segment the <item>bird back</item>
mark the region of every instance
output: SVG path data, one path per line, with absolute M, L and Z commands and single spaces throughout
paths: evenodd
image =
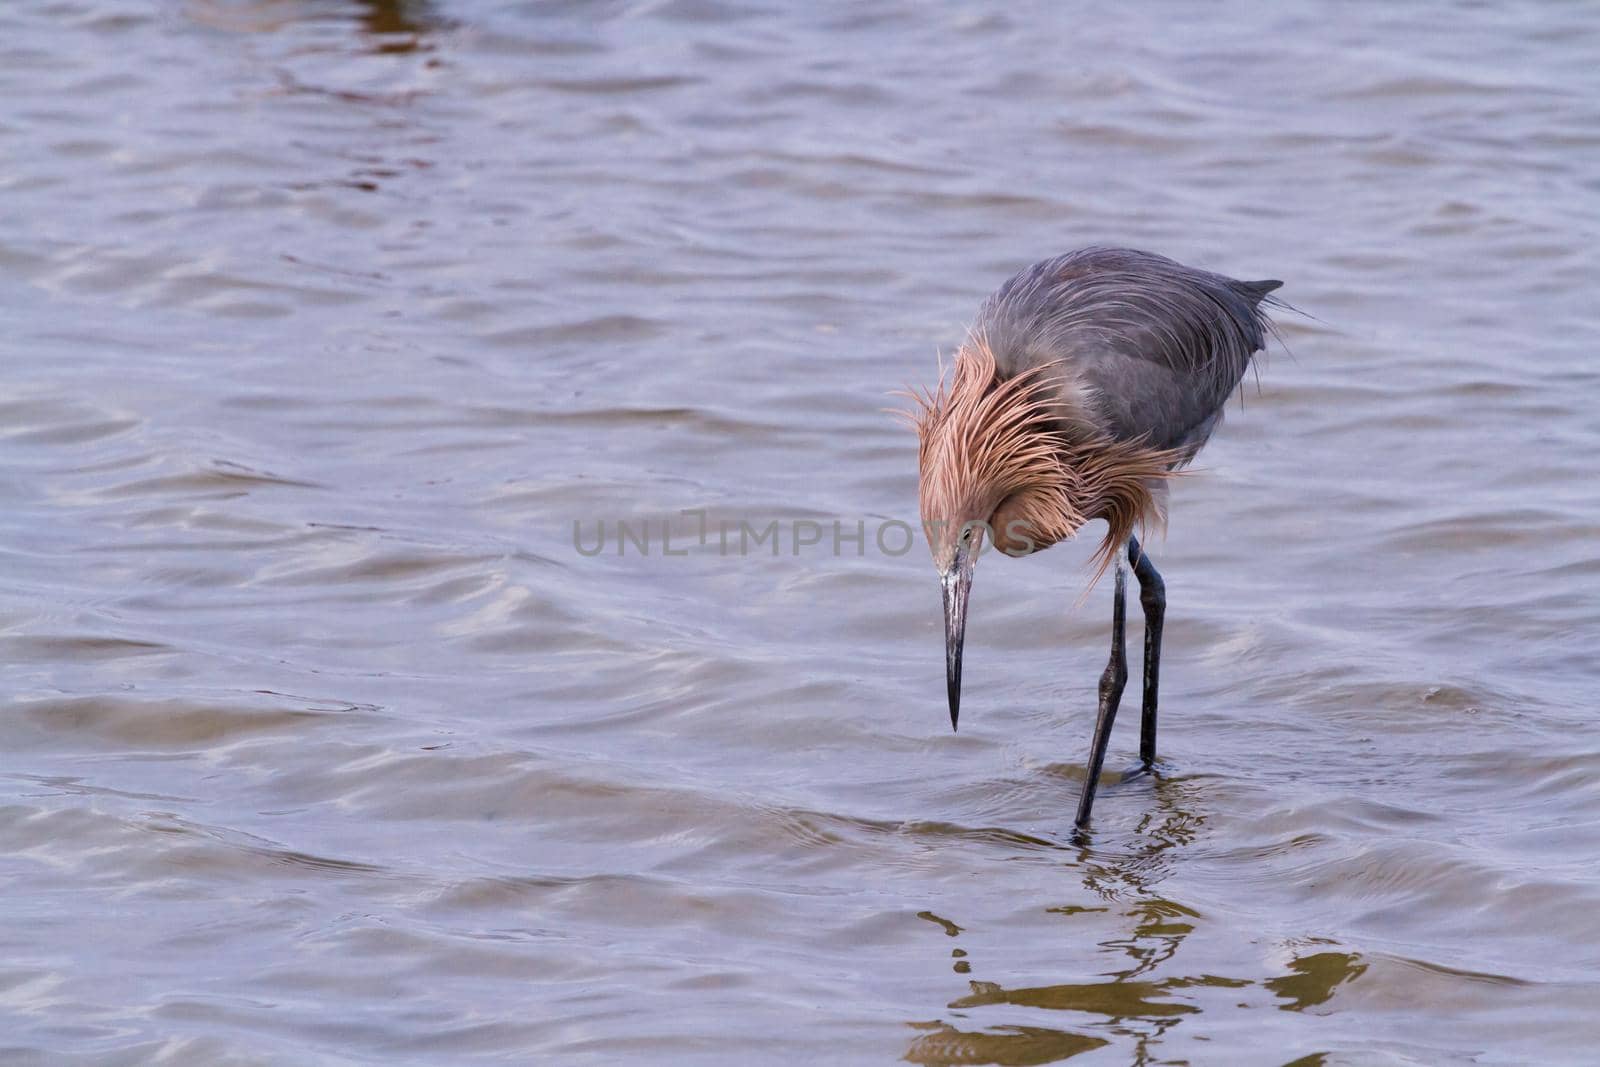
M 971 335 L 992 353 L 1001 380 L 1041 367 L 1057 382 L 1062 426 L 1069 432 L 1099 432 L 1118 440 L 1176 451 L 1185 463 L 1198 451 L 1220 420 L 1227 398 L 1239 383 L 1272 327 L 1262 304 L 1282 283 L 1274 280 L 1244 282 L 1188 267 L 1153 253 L 1117 248 L 1087 248 L 1034 264 L 1008 280 L 983 304 Z

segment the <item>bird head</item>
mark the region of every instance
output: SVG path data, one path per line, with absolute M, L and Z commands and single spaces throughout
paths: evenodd
M 1072 503 L 1072 483 L 1063 461 L 1065 445 L 1052 420 L 1052 403 L 1042 375 L 1026 374 L 1000 380 L 988 348 L 975 343 L 960 349 L 951 381 L 917 397 L 919 409 L 914 416 L 919 437 L 920 507 L 924 530 L 943 590 L 949 710 L 953 729 L 959 718 L 962 651 L 968 600 L 976 561 L 987 540 L 1011 555 L 1025 554 L 1071 535 L 1084 520 Z

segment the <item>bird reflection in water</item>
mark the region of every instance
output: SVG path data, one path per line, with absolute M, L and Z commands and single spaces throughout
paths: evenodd
M 1328 1001 L 1338 987 L 1358 977 L 1366 971 L 1367 965 L 1359 955 L 1335 950 L 1325 950 L 1297 956 L 1289 962 L 1290 973 L 1266 981 L 1263 985 L 1287 1002 L 1279 1005 L 1281 1010 L 1299 1011 L 1318 1006 Z M 1332 945 L 1336 943 L 1323 939 L 1308 939 L 1310 945 Z
M 1157 891 L 1184 848 L 1192 843 L 1205 822 L 1193 803 L 1199 791 L 1197 779 L 1156 778 L 1153 807 L 1119 848 L 1074 847 L 1070 864 L 1099 903 L 1076 903 L 1043 909 L 1067 917 L 1118 914 L 1127 922 L 1125 933 L 1099 940 L 1100 949 L 1122 962 L 1093 981 L 1013 988 L 977 977 L 968 979 L 968 992 L 945 1005 L 964 1016 L 995 1006 L 1075 1013 L 1083 1021 L 1077 1029 L 1015 1024 L 965 1030 L 945 1020 L 911 1022 L 917 1032 L 904 1057 L 909 1062 L 932 1065 L 1054 1063 L 1113 1044 L 1127 1044 L 1133 1065 L 1162 1062 L 1161 1040 L 1186 1019 L 1203 1011 L 1185 991 L 1201 988 L 1261 988 L 1283 1000 L 1282 1010 L 1298 1011 L 1325 1003 L 1338 987 L 1366 970 L 1359 955 L 1332 950 L 1328 942 L 1314 939 L 1290 945 L 1289 973 L 1265 980 L 1211 974 L 1159 976 L 1175 960 L 1186 938 L 1205 920 L 1198 911 Z M 985 960 L 973 961 L 959 945 L 951 950 L 957 974 L 982 973 Z M 949 937 L 958 940 L 964 929 L 948 919 L 926 911 L 919 916 L 940 926 Z
M 969 980 L 969 993 L 947 1004 L 948 1009 L 961 1012 L 997 1005 L 1076 1012 L 1099 1017 L 1110 1031 L 1108 1035 L 1035 1026 L 1004 1026 L 966 1032 L 944 1021 L 911 1023 L 919 1030 L 904 1058 L 911 1062 L 927 1064 L 1039 1064 L 1056 1062 L 1109 1045 L 1114 1038 L 1133 1037 L 1139 1062 L 1145 1062 L 1146 1047 L 1184 1016 L 1198 1010 L 1189 1004 L 1167 998 L 1168 991 L 1191 983 L 1185 979 L 1152 980 L 1142 977 L 1172 957 L 1191 928 L 1191 911 L 1152 892 L 1170 870 L 1172 852 L 1192 841 L 1203 820 L 1184 803 L 1192 789 L 1183 779 L 1154 778 L 1154 807 L 1143 817 L 1128 851 L 1112 852 L 1079 845 L 1067 849 L 1086 888 L 1104 903 L 1098 906 L 1070 905 L 1045 909 L 1060 914 L 1105 913 L 1129 901 L 1125 914 L 1135 922 L 1128 936 L 1101 942 L 1103 949 L 1125 953 L 1132 965 L 1106 973 L 1100 981 L 1008 989 L 993 981 Z M 924 912 L 954 938 L 961 932 L 956 924 Z

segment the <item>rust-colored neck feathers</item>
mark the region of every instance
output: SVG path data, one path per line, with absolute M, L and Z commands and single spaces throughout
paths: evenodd
M 1108 567 L 1138 526 L 1161 517 L 1159 486 L 1178 457 L 1158 449 L 1116 441 L 1093 429 L 1074 425 L 1061 417 L 1061 389 L 1046 367 L 1000 380 L 992 353 L 978 340 L 959 350 L 949 383 L 942 378 L 936 391 L 912 394 L 918 408 L 912 415 L 919 438 L 921 514 L 936 564 L 942 572 L 949 569 L 964 525 L 982 524 L 1002 552 L 1022 556 L 1070 537 L 1089 519 L 1105 519 L 1109 529 L 1095 556 L 1096 578 Z

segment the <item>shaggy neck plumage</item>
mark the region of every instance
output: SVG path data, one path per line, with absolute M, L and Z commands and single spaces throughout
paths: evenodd
M 938 564 L 944 565 L 964 522 L 989 522 L 1001 550 L 1021 554 L 1046 547 L 1072 535 L 1088 519 L 1106 520 L 1107 535 L 1095 554 L 1096 577 L 1106 569 L 1137 528 L 1160 517 L 1159 500 L 1152 488 L 1169 475 L 1175 456 L 1143 445 L 1116 441 L 1099 432 L 1060 429 L 1054 384 L 1045 367 L 1005 379 L 998 378 L 994 357 L 984 344 L 974 341 L 959 350 L 949 384 L 942 377 L 937 390 L 913 395 L 919 409 L 912 415 L 918 433 L 921 474 L 921 510 Z

